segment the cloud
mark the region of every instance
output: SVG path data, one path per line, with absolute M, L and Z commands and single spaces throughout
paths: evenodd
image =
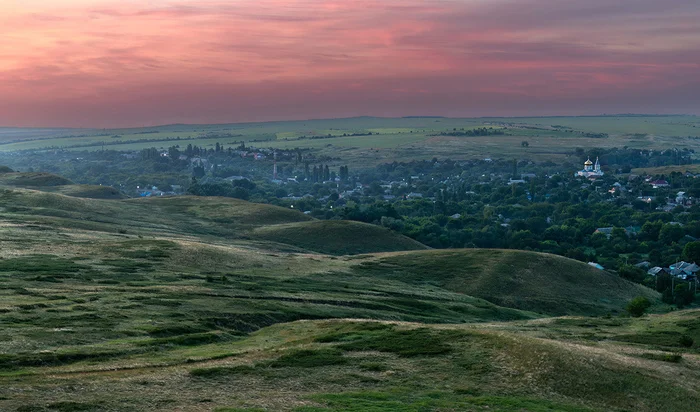
M 35 125 L 123 125 L 177 121 L 177 116 L 190 121 L 224 121 L 365 114 L 403 114 L 421 111 L 437 114 L 529 114 L 533 100 L 540 108 L 573 112 L 591 111 L 592 102 L 599 101 L 599 112 L 609 111 L 607 104 L 643 111 L 662 111 L 667 107 L 698 112 L 700 108 L 689 96 L 700 91 L 696 73 L 700 70 L 700 8 L 696 1 L 680 0 L 590 0 L 585 2 L 570 0 L 447 0 L 323 1 L 307 0 L 181 1 L 125 2 L 68 0 L 65 8 L 36 5 L 0 10 L 3 39 L 0 49 L 0 123 Z

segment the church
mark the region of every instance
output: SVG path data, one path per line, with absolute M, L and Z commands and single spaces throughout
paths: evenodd
M 584 169 L 577 172 L 575 176 L 577 176 L 596 179 L 594 178 L 600 177 L 604 175 L 604 173 L 601 169 L 598 157 L 596 159 L 595 165 L 589 158 L 584 164 Z

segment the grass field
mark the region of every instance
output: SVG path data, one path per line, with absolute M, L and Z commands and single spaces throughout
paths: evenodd
M 526 157 L 536 159 L 562 159 L 576 147 L 692 148 L 700 151 L 700 119 L 694 116 L 600 116 L 594 117 L 490 118 L 458 119 L 444 118 L 379 118 L 365 117 L 342 119 L 211 125 L 174 125 L 134 129 L 100 130 L 0 129 L 0 151 L 32 150 L 52 148 L 62 148 L 80 150 L 100 150 L 104 148 L 118 150 L 138 150 L 151 147 L 166 149 L 170 146 L 190 144 L 212 148 L 217 142 L 229 146 L 237 146 L 242 140 L 256 147 L 299 148 L 312 148 L 335 157 L 340 155 L 344 161 L 370 165 L 391 160 L 406 160 L 439 157 L 463 158 L 484 157 Z M 506 136 L 460 137 L 432 136 L 437 133 L 477 127 L 500 127 L 504 125 L 508 127 Z M 608 138 L 586 137 L 585 133 L 608 133 Z M 329 136 L 333 137 L 320 139 L 298 139 L 303 136 Z M 522 140 L 528 140 L 530 147 L 521 147 Z M 349 136 L 353 134 L 367 134 L 373 135 Z
M 537 411 L 690 411 L 700 400 L 695 383 L 700 379 L 700 310 L 665 313 L 656 293 L 575 261 L 547 254 L 494 250 L 420 250 L 424 246 L 378 227 L 345 222 L 320 222 L 292 210 L 222 198 L 95 199 L 75 197 L 7 185 L 0 193 L 0 410 L 17 411 L 340 411 L 450 411 L 454 410 Z M 624 304 L 636 295 L 646 295 L 656 303 L 656 314 L 633 320 L 623 315 Z

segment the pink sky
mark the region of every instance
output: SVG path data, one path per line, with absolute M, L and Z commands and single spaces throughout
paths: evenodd
M 207 0 L 1 0 L 0 5 L 0 126 L 122 127 L 175 123 L 205 123 L 343 117 L 362 115 L 389 116 L 423 115 L 476 116 L 619 113 L 624 112 L 671 113 L 700 113 L 700 3 L 696 0 L 332 0 L 249 0 L 229 1 Z

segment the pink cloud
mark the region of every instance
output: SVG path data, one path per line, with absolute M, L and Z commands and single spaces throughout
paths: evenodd
M 547 2 L 543 0 L 329 1 L 302 0 L 188 1 L 156 1 L 149 6 L 134 2 L 68 0 L 65 7 L 20 6 L 0 10 L 0 125 L 121 126 L 146 123 L 239 121 L 284 118 L 313 118 L 348 115 L 403 115 L 414 114 L 481 115 L 532 114 L 531 102 L 536 101 L 538 108 L 578 113 L 611 111 L 606 105 L 629 108 L 622 111 L 700 111 L 691 91 L 700 92 L 700 81 L 694 73 L 700 72 L 700 10 L 695 1 L 605 0 Z

